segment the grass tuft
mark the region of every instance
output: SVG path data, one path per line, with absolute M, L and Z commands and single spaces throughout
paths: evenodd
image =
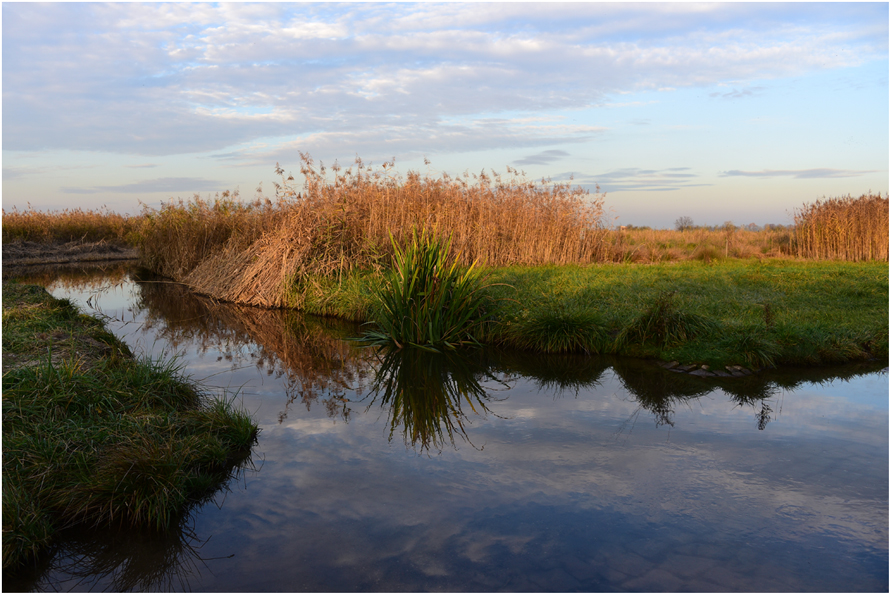
M 676 305 L 675 300 L 676 290 L 669 290 L 658 295 L 653 303 L 620 332 L 616 339 L 616 345 L 625 346 L 632 343 L 639 344 L 654 343 L 664 348 L 682 344 L 702 334 L 713 331 L 716 327 L 714 323 L 700 315 L 688 313 L 680 310 Z
M 527 350 L 550 353 L 580 352 L 597 354 L 609 351 L 611 341 L 608 330 L 596 313 L 573 302 L 555 302 L 541 307 L 523 311 L 523 315 L 506 327 L 504 343 L 508 345 Z

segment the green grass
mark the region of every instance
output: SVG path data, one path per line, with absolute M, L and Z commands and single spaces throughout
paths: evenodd
M 622 265 L 511 267 L 486 269 L 488 314 L 493 323 L 475 337 L 482 342 L 539 352 L 599 352 L 721 366 L 739 364 L 756 368 L 774 365 L 823 365 L 888 357 L 888 264 L 775 260 L 760 261 L 728 259 L 709 263 L 693 261 L 647 265 Z M 362 321 L 374 319 L 373 289 L 381 284 L 381 275 L 356 273 L 341 281 L 319 281 L 304 305 L 304 311 Z
M 230 401 L 211 399 L 184 376 L 176 362 L 132 358 L 124 345 L 103 329 L 98 320 L 79 314 L 71 303 L 50 297 L 42 288 L 4 283 L 3 302 L 3 566 L 13 568 L 38 555 L 51 541 L 56 530 L 75 523 L 104 524 L 114 523 L 163 529 L 174 524 L 187 507 L 220 488 L 238 466 L 247 460 L 258 430 L 256 424 Z

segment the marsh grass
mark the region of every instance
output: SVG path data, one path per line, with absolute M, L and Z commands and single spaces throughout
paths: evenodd
M 373 321 L 377 329 L 367 331 L 361 340 L 374 344 L 393 344 L 398 348 L 410 346 L 435 350 L 452 349 L 465 344 L 479 344 L 476 337 L 487 322 L 488 297 L 484 290 L 482 274 L 474 263 L 466 267 L 459 263 L 460 254 L 451 254 L 451 238 L 443 240 L 423 230 L 419 235 L 415 229 L 411 243 L 401 250 L 393 238 L 394 262 L 393 270 L 375 292 L 376 302 Z
M 599 352 L 708 364 L 720 370 L 726 365 L 813 365 L 887 357 L 887 271 L 884 263 L 799 262 L 787 260 L 752 261 L 726 260 L 716 264 L 693 261 L 645 266 L 608 265 L 588 267 L 513 267 L 488 270 L 494 319 L 507 322 L 493 325 L 485 341 L 547 352 L 549 342 L 524 331 L 519 322 L 549 315 L 547 303 L 559 304 L 582 320 L 598 321 L 614 341 Z
M 793 245 L 793 229 L 776 229 L 772 228 L 753 230 L 746 228 L 734 228 L 730 234 L 724 229 L 712 229 L 695 227 L 679 230 L 621 227 L 610 230 L 603 235 L 605 257 L 600 261 L 629 264 L 650 264 L 694 260 L 710 263 L 730 259 L 787 259 L 796 257 Z
M 571 300 L 560 301 L 552 299 L 540 305 L 523 311 L 521 315 L 504 326 L 502 344 L 526 350 L 550 353 L 562 353 L 583 352 L 589 354 L 598 354 L 612 351 L 612 339 L 609 334 L 609 328 L 601 319 L 600 314 Z
M 43 291 L 4 285 L 3 354 L 37 362 L 3 367 L 3 568 L 15 567 L 45 548 L 56 529 L 77 523 L 138 525 L 164 529 L 172 525 L 186 504 L 223 485 L 234 468 L 246 461 L 258 430 L 247 414 L 235 408 L 233 401 L 212 399 L 184 377 L 178 362 L 131 358 L 123 347 L 114 351 L 84 352 L 76 338 L 102 332 L 100 323 L 76 312 L 72 304 L 54 299 Z M 20 338 L 41 328 L 49 328 L 47 344 L 34 350 Z M 67 336 L 52 342 L 64 329 Z

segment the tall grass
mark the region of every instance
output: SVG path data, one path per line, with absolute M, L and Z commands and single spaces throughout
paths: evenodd
M 145 212 L 147 223 L 140 232 L 140 248 L 151 269 L 185 282 L 200 292 L 231 301 L 270 307 L 287 305 L 286 284 L 303 282 L 313 276 L 340 276 L 354 270 L 380 270 L 387 267 L 393 254 L 391 236 L 400 247 L 408 242 L 412 229 L 426 229 L 443 238 L 449 235 L 462 265 L 478 261 L 487 265 L 592 263 L 603 259 L 603 196 L 567 184 L 527 181 L 518 171 L 508 168 L 508 177 L 485 173 L 434 177 L 410 171 L 405 177 L 392 172 L 392 162 L 375 169 L 359 160 L 345 171 L 337 165 L 329 169 L 315 163 L 309 155 L 301 155 L 302 185 L 278 167 L 282 182 L 276 185 L 277 201 L 257 202 L 238 208 L 232 203 L 169 203 L 158 213 Z
M 250 245 L 279 222 L 283 209 L 283 204 L 273 204 L 269 199 L 257 198 L 249 202 L 242 202 L 237 192 L 226 191 L 212 199 L 203 199 L 197 194 L 188 202 L 181 199 L 163 204 L 158 211 L 144 205 L 141 223 L 134 239 L 140 249 L 143 262 L 148 268 L 161 275 L 180 280 L 207 259 L 219 256 L 223 249 L 227 253 L 246 252 Z
M 680 230 L 641 228 L 619 228 L 611 230 L 604 237 L 607 244 L 607 261 L 619 263 L 652 263 L 693 260 L 708 262 L 718 261 L 730 258 L 745 259 L 794 258 L 793 229 L 772 229 L 752 230 L 745 228 L 725 229 L 711 229 L 700 227 L 693 227 Z
M 106 208 L 94 210 L 66 209 L 60 212 L 43 212 L 34 210 L 29 204 L 28 209 L 21 211 L 14 207 L 9 211 L 2 209 L 2 242 L 31 241 L 40 243 L 82 241 L 107 241 L 118 244 L 124 244 L 129 241 L 132 233 L 137 230 L 141 223 L 141 217 L 127 216 L 111 212 Z
M 855 199 L 850 196 L 817 201 L 813 204 L 806 204 L 795 212 L 795 240 L 798 256 L 811 259 L 832 259 L 852 261 L 888 260 L 888 197 L 868 194 Z

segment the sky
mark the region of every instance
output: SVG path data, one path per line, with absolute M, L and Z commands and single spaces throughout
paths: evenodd
M 824 197 L 888 192 L 890 86 L 888 82 L 888 3 L 614 3 L 444 3 L 259 4 L 2 3 L 2 202 L 4 210 L 85 208 L 135 213 L 168 200 L 238 189 L 242 198 L 274 194 L 276 163 L 299 177 L 300 151 L 327 165 L 362 162 L 378 165 L 395 158 L 397 172 L 418 171 L 432 176 L 520 169 L 530 178 L 572 183 L 606 193 L 607 224 L 671 228 L 681 215 L 699 224 L 790 224 L 794 209 Z

